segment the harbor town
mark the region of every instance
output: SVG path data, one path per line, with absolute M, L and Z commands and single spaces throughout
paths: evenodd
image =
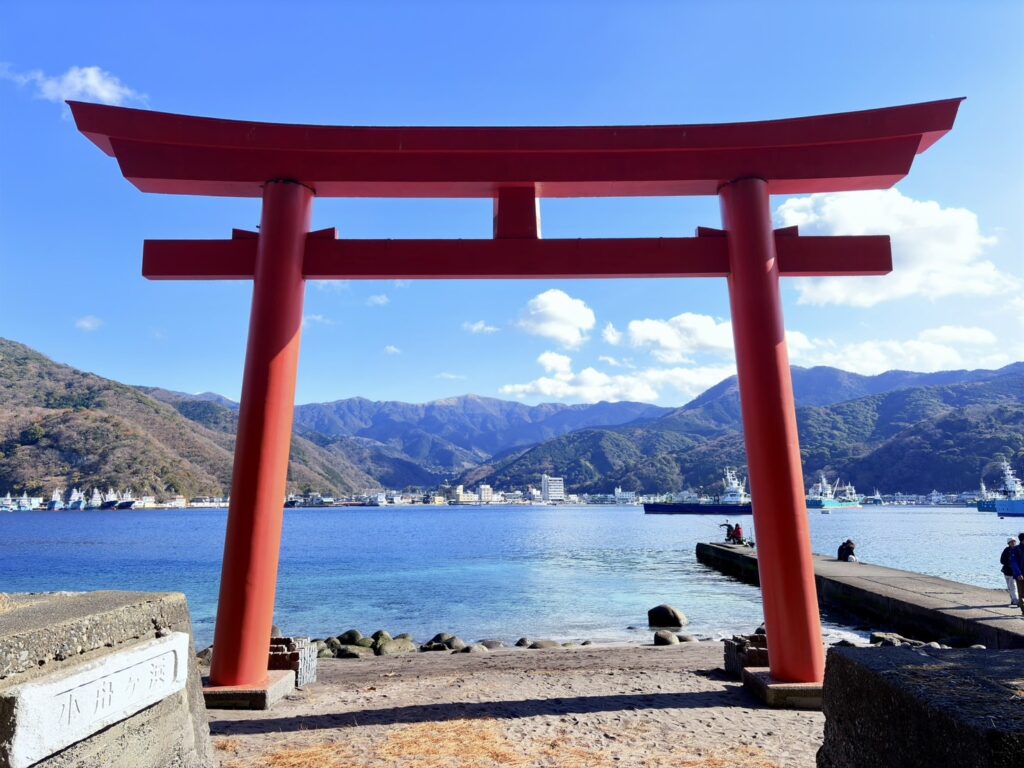
M 375 490 L 340 498 L 321 493 L 289 494 L 284 501 L 285 508 L 415 505 L 522 505 L 526 504 L 615 505 L 620 506 L 683 503 L 707 505 L 721 501 L 725 506 L 748 507 L 750 503 L 745 478 L 738 478 L 733 469 L 728 467 L 714 497 L 704 489 L 688 489 L 680 493 L 640 494 L 617 487 L 610 494 L 566 493 L 564 478 L 542 475 L 539 487 L 528 486 L 525 490 L 497 490 L 484 483 L 472 489 L 446 483 L 435 489 Z M 836 507 L 859 508 L 865 505 L 891 506 L 971 507 L 994 512 L 996 500 L 1024 502 L 1024 486 L 1008 461 L 1000 463 L 1002 478 L 998 485 L 989 490 L 982 480 L 978 489 L 956 492 L 933 491 L 927 494 L 879 493 L 877 489 L 870 495 L 858 494 L 852 484 L 828 481 L 824 474 L 807 490 L 807 508 L 826 510 Z M 135 498 L 130 487 L 121 493 L 110 487 L 104 494 L 96 487 L 87 493 L 73 487 L 68 494 L 56 488 L 50 498 L 8 492 L 0 500 L 0 512 L 23 511 L 63 511 L 152 509 L 229 508 L 230 497 L 201 496 L 188 499 L 172 491 L 162 498 L 148 495 Z

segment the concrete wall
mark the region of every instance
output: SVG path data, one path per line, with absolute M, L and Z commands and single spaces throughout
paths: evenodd
M 35 763 L 40 768 L 208 768 L 214 766 L 200 680 L 191 638 L 191 624 L 185 597 L 178 593 L 97 592 L 68 594 L 9 595 L 0 604 L 0 768 L 4 768 L 12 762 L 12 730 L 20 704 L 17 692 L 26 684 L 37 685 L 111 662 L 160 638 L 188 635 L 186 669 L 179 672 L 186 677 L 183 689 Z

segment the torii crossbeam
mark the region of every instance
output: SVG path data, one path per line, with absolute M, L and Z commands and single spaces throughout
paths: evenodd
M 769 195 L 888 188 L 908 174 L 914 159 L 952 128 L 961 99 L 874 110 L 767 122 L 684 126 L 464 128 L 332 127 L 230 121 L 69 102 L 79 130 L 119 163 L 123 175 L 143 192 L 263 198 L 260 233 L 235 230 L 230 240 L 146 240 L 142 274 L 151 279 L 251 279 L 254 287 L 211 676 L 214 685 L 258 684 L 267 677 L 267 651 L 273 615 L 306 279 L 440 279 L 725 277 L 728 281 L 772 679 L 787 682 L 821 682 L 824 664 L 793 396 L 778 280 L 780 276 L 883 275 L 892 270 L 888 236 L 802 237 L 792 228 L 772 230 Z M 494 240 L 339 240 L 334 230 L 308 232 L 313 197 L 480 197 L 494 199 Z M 700 228 L 695 238 L 541 240 L 538 200 L 545 197 L 713 195 L 720 197 L 724 230 Z

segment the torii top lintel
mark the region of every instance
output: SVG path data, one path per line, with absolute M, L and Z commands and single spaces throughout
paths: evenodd
M 258 198 L 267 180 L 287 178 L 307 184 L 320 197 L 495 197 L 500 188 L 531 186 L 538 197 L 715 195 L 721 185 L 740 178 L 764 178 L 772 195 L 888 188 L 907 175 L 915 157 L 952 129 L 961 98 L 880 109 L 774 121 L 695 125 L 595 127 L 364 127 L 293 125 L 213 119 L 69 101 L 78 129 L 118 162 L 124 176 L 143 192 Z

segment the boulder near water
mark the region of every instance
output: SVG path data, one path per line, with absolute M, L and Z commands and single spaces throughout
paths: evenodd
M 679 644 L 680 642 L 679 638 L 669 630 L 659 630 L 654 633 L 654 645 L 659 646 Z
M 648 622 L 650 627 L 657 627 L 678 628 L 688 624 L 688 619 L 681 611 L 667 604 L 662 604 L 648 610 Z
M 414 642 L 408 638 L 397 638 L 385 641 L 377 648 L 377 655 L 384 656 L 399 655 L 416 652 L 417 648 Z
M 362 639 L 363 635 L 358 629 L 349 629 L 337 637 L 338 641 L 344 644 L 353 644 Z

